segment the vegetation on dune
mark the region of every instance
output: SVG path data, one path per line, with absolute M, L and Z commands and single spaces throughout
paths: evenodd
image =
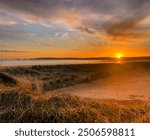
M 39 89 L 33 89 L 32 84 L 30 85 L 29 81 L 23 80 L 26 82 L 26 86 L 22 86 L 19 82 L 16 87 L 7 87 L 1 86 L 0 95 L 0 122 L 10 122 L 10 123 L 14 122 L 21 123 L 33 122 L 41 123 L 39 122 L 52 123 L 56 122 L 59 123 L 63 122 L 72 123 L 82 123 L 89 122 L 87 123 L 98 122 L 104 123 L 107 122 L 150 122 L 150 103 L 147 101 L 128 101 L 106 100 L 101 100 L 87 99 L 74 96 L 67 94 L 52 94 L 48 95 L 40 90 L 42 92 L 39 92 Z M 28 86 L 29 88 L 25 87 Z
M 4 69 L 0 71 L 0 122 L 45 122 L 49 123 L 58 122 L 70 122 L 74 123 L 78 122 L 80 123 L 89 122 L 87 123 L 96 122 L 150 122 L 150 101 L 127 100 L 129 101 L 107 100 L 102 100 L 88 99 L 75 96 L 67 94 L 46 94 L 46 91 L 68 86 L 97 79 L 98 78 L 103 78 L 115 73 L 118 73 L 118 71 L 125 71 L 131 66 L 129 65 L 124 66 L 120 65 L 113 65 L 113 67 L 110 65 L 80 65 L 72 65 L 68 66 L 32 66 L 32 67 Z M 146 64 L 145 69 L 149 69 L 149 65 Z M 137 70 L 137 66 L 135 65 L 133 70 Z M 101 69 L 103 66 L 103 70 Z
M 7 73 L 7 75 L 12 75 L 12 76 L 20 79 L 20 77 L 27 80 L 32 81 L 33 87 L 36 83 L 36 81 L 37 81 L 43 84 L 43 88 L 44 92 L 61 88 L 78 84 L 95 80 L 99 78 L 107 77 L 107 76 L 111 74 L 107 71 L 103 72 L 105 71 L 100 70 L 100 66 L 94 65 L 69 65 L 65 66 L 38 66 L 20 67 L 14 67 L 10 69 L 6 68 L 0 71 Z
M 11 86 L 16 85 L 16 80 L 12 78 L 12 77 L 7 74 L 3 73 L 0 73 L 0 83 L 2 84 Z
M 113 75 L 120 73 L 127 73 L 129 69 L 133 71 L 142 71 L 142 73 L 150 69 L 150 67 L 149 63 L 131 63 L 122 65 L 118 64 L 88 64 L 72 65 L 68 65 L 46 66 L 31 66 L 23 67 L 1 68 L 0 70 L 0 83 L 2 83 L 2 81 L 6 83 L 7 82 L 9 85 L 12 84 L 14 85 L 16 82 L 10 79 L 6 81 L 6 77 L 6 76 L 10 78 L 9 74 L 13 77 L 26 79 L 30 81 L 32 81 L 33 87 L 36 85 L 36 82 L 42 83 L 43 88 L 44 92 L 50 91 L 53 90 L 60 88 L 71 86 L 78 84 L 84 83 L 103 78 L 106 78 Z M 1 75 L 5 75 L 4 78 Z

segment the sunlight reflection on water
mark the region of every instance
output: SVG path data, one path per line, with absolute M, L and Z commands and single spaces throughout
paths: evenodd
M 114 60 L 62 60 L 64 59 L 60 60 L 62 59 L 58 60 L 54 60 L 53 59 L 49 60 L 0 60 L 0 66 L 23 66 L 38 65 L 61 65 L 76 64 L 100 64 L 111 63 L 115 63 L 122 64 L 126 62 L 140 62 L 138 61 L 130 61 Z M 143 63 L 143 60 L 142 61 Z
M 19 66 L 34 65 L 60 65 L 75 64 L 93 64 L 108 63 L 113 63 L 113 61 L 105 60 L 0 60 L 0 66 Z

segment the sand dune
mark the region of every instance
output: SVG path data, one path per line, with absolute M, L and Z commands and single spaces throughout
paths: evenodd
M 149 87 L 150 79 L 150 63 L 143 62 L 145 63 L 112 64 L 88 65 L 45 66 L 41 66 L 1 68 L 0 71 L 0 122 L 63 122 L 127 122 L 150 122 L 150 85 Z

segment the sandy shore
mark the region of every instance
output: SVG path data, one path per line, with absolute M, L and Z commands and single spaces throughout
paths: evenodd
M 150 100 L 150 85 L 149 87 L 150 80 L 150 76 L 148 76 L 150 73 L 146 72 L 148 73 L 135 73 L 131 75 L 127 74 L 129 73 L 119 74 L 115 75 L 107 78 L 101 79 L 87 83 L 82 84 L 60 89 L 53 91 L 56 93 L 67 93 L 83 97 L 91 98 L 96 99 L 108 99 L 127 100 Z

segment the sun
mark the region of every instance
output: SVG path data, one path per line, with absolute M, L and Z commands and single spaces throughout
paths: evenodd
M 121 53 L 117 53 L 116 55 L 116 59 L 117 58 L 119 59 L 123 57 L 123 54 Z

